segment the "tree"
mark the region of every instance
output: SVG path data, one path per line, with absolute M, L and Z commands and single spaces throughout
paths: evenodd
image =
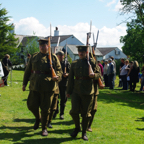
M 0 6 L 0 59 L 2 59 L 3 58 L 5 54 L 11 54 L 9 55 L 13 54 L 16 49 L 15 49 L 17 45 L 17 39 L 13 36 L 16 35 L 12 32 L 10 31 L 13 31 L 14 28 L 12 24 L 10 23 L 9 25 L 8 22 L 10 21 L 10 17 L 6 15 L 8 14 L 8 13 L 6 9 L 5 8 L 1 8 L 1 3 Z
M 144 34 L 144 27 L 143 27 L 138 19 L 138 18 L 135 20 L 130 21 L 132 22 L 127 23 L 127 35 L 121 37 L 120 42 L 124 44 L 122 48 L 124 53 L 127 55 L 128 55 L 134 59 L 135 60 L 139 60 L 137 61 L 142 62 L 144 61 L 144 57 L 143 53 L 144 49 L 144 38 L 143 40 Z
M 124 53 L 130 56 L 131 58 L 140 62 L 142 62 L 144 61 L 144 57 L 143 53 L 144 49 L 144 39 L 143 41 L 144 33 L 144 0 L 121 0 L 121 3 L 123 6 L 124 7 L 120 10 L 122 15 L 131 13 L 133 15 L 130 17 L 128 17 L 132 20 L 129 22 L 127 22 L 127 33 L 126 35 L 121 37 L 120 40 L 120 42 L 124 44 L 122 48 Z
M 120 0 L 121 3 L 123 7 L 120 9 L 120 14 L 123 15 L 127 14 L 131 14 L 133 15 L 127 18 L 129 19 L 139 16 L 139 19 L 142 25 L 144 26 L 144 0 Z

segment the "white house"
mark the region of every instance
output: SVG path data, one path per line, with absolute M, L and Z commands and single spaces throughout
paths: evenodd
M 112 55 L 114 58 L 115 59 L 125 58 L 126 60 L 127 56 L 117 47 L 100 47 L 102 48 L 98 47 L 97 49 L 103 54 L 103 59 L 107 59 L 111 57 Z
M 78 59 L 79 59 L 77 46 L 79 45 L 67 45 L 67 50 L 68 54 L 72 59 L 72 61 Z M 95 51 L 95 55 L 97 56 L 97 60 L 99 60 L 100 57 L 102 60 L 103 57 L 101 56 L 103 56 L 101 52 L 97 49 Z M 63 49 L 64 52 L 66 49 L 66 44 Z M 91 47 L 90 46 L 90 48 L 91 48 Z

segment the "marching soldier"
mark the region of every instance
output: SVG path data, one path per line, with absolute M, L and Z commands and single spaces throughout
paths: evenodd
M 46 136 L 48 135 L 47 128 L 47 122 L 50 112 L 50 110 L 52 102 L 54 95 L 54 91 L 56 90 L 57 86 L 56 87 L 56 82 L 61 78 L 62 74 L 61 66 L 58 59 L 55 55 L 52 54 L 53 67 L 57 75 L 58 76 L 52 77 L 52 70 L 50 66 L 50 61 L 48 58 L 49 53 L 48 52 L 48 40 L 46 39 L 40 39 L 39 42 L 39 46 L 40 52 L 38 52 L 32 55 L 30 59 L 26 68 L 23 80 L 23 85 L 22 90 L 25 91 L 25 89 L 29 80 L 30 80 L 30 87 L 29 85 L 30 91 L 27 102 L 28 109 L 32 112 L 36 119 L 34 126 L 34 130 L 38 129 L 40 121 L 41 121 L 42 125 L 42 136 Z M 39 110 L 39 106 L 41 110 L 41 114 L 40 116 Z
M 58 83 L 57 84 L 57 88 L 54 93 L 54 97 L 52 103 L 50 112 L 50 116 L 48 118 L 48 126 L 49 128 L 53 128 L 51 123 L 52 121 L 53 116 L 56 110 L 57 110 L 57 106 L 59 94 L 59 90 Z M 59 79 L 59 81 L 60 81 L 60 80 Z
M 88 125 L 88 129 L 86 129 L 90 132 L 92 132 L 92 130 L 91 126 L 94 119 L 95 114 L 97 111 L 97 99 L 99 94 L 98 85 L 98 81 L 96 80 L 94 80 L 94 97 L 91 111 L 91 118 Z M 101 71 L 99 66 L 97 64 L 96 66 L 96 70 L 97 76 L 99 74 L 100 77 L 101 75 Z
M 70 64 L 67 60 L 66 65 L 65 65 L 64 57 L 64 53 L 63 51 L 59 51 L 57 54 L 57 56 L 61 64 L 61 65 L 63 72 L 62 79 L 59 83 L 60 97 L 60 119 L 62 119 L 63 121 L 64 117 L 64 111 L 66 104 L 67 100 L 66 93 L 66 89 L 68 77 L 70 68 Z M 58 111 L 59 110 L 57 110 L 54 115 L 53 117 L 55 118 L 57 114 Z M 65 67 L 66 66 L 66 74 L 65 71 Z M 58 107 L 56 108 L 58 109 Z
M 67 91 L 67 97 L 70 97 L 71 94 L 71 98 L 72 108 L 70 111 L 70 114 L 72 117 L 75 124 L 75 130 L 71 133 L 71 137 L 76 137 L 77 135 L 80 131 L 81 130 L 80 125 L 80 120 L 79 113 L 81 113 L 82 119 L 82 136 L 83 140 L 88 140 L 86 133 L 87 128 L 91 118 L 91 111 L 93 103 L 94 95 L 95 89 L 94 91 L 94 86 L 93 79 L 98 80 L 98 79 L 100 76 L 100 74 L 95 72 L 97 72 L 96 62 L 94 60 L 90 59 L 90 61 L 94 74 L 89 74 L 89 68 L 86 57 L 87 51 L 87 46 L 77 46 L 78 50 L 79 58 L 81 58 L 77 60 L 72 63 L 70 71 L 69 76 Z

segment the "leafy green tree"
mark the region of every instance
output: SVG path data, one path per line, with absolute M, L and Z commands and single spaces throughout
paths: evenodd
M 10 17 L 6 15 L 8 14 L 8 13 L 6 9 L 5 8 L 1 8 L 1 3 L 0 5 L 0 59 L 2 59 L 3 58 L 5 54 L 10 54 L 10 55 L 14 53 L 16 49 L 15 49 L 17 45 L 17 39 L 13 36 L 16 35 L 12 32 L 10 31 L 13 31 L 14 28 L 12 24 L 8 24 L 9 20 L 10 22 Z
M 140 21 L 143 26 L 144 26 L 144 0 L 120 0 L 121 3 L 123 7 L 120 9 L 120 14 L 123 15 L 127 14 L 131 14 L 130 18 L 129 16 L 127 20 L 130 19 L 134 18 L 138 16 Z
M 122 48 L 124 53 L 127 55 L 129 55 L 131 58 L 140 62 L 143 62 L 144 60 L 144 53 L 143 55 L 144 49 L 144 38 L 143 40 L 144 34 L 144 29 L 143 25 L 142 25 L 140 20 L 138 16 L 137 19 L 133 19 L 132 21 L 127 23 L 127 33 L 126 35 L 121 37 L 120 40 L 120 42 L 124 44 Z

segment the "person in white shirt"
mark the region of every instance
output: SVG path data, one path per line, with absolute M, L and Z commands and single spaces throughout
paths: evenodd
M 108 77 L 107 72 L 109 66 L 108 61 L 109 60 L 105 60 L 105 63 L 103 71 L 104 70 L 103 72 L 105 73 L 103 73 L 105 85 L 105 87 L 109 87 Z
M 120 76 L 122 80 L 123 86 L 123 90 L 127 90 L 128 88 L 127 77 L 129 66 L 128 68 L 129 64 L 128 66 L 129 62 L 129 60 L 126 60 L 124 65 L 121 69 Z

